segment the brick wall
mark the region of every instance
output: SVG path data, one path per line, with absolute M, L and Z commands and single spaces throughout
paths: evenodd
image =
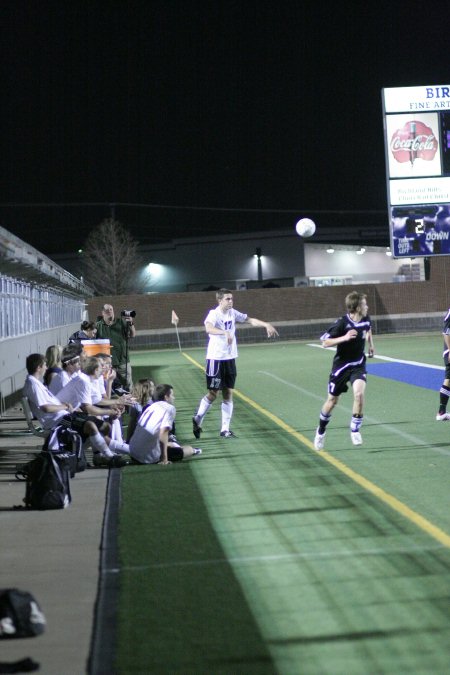
M 450 277 L 450 256 L 438 256 L 430 260 L 430 278 L 432 282 L 440 283 L 447 291 L 447 284 Z
M 395 283 L 360 286 L 341 286 L 318 288 L 290 288 L 258 289 L 242 291 L 233 291 L 236 308 L 254 317 L 273 322 L 326 319 L 334 318 L 344 312 L 344 296 L 355 289 L 367 293 L 370 314 L 379 316 L 441 312 L 445 312 L 449 305 L 450 296 L 446 287 L 447 272 L 450 268 L 446 257 L 433 261 L 431 280 L 426 282 L 415 282 Z M 165 329 L 171 327 L 171 313 L 174 309 L 179 318 L 179 328 L 201 326 L 208 310 L 216 305 L 215 292 L 185 293 L 94 297 L 88 301 L 89 318 L 94 319 L 100 314 L 102 305 L 106 302 L 112 303 L 117 314 L 123 309 L 133 309 L 137 311 L 136 324 L 137 330 Z

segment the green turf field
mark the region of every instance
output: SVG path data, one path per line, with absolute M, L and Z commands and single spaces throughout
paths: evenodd
M 325 452 L 317 453 L 312 444 L 320 408 L 323 401 L 333 352 L 302 343 L 276 343 L 240 347 L 233 426 L 237 439 L 220 439 L 220 406 L 217 402 L 204 421 L 200 458 L 171 466 L 127 467 L 123 472 L 119 538 L 121 587 L 117 673 L 270 674 L 450 673 L 450 423 L 437 423 L 438 391 L 373 375 L 368 380 L 362 447 L 352 447 L 349 434 L 352 394 L 344 394 L 328 428 Z M 133 353 L 134 378 L 148 376 L 175 386 L 178 437 L 181 441 L 192 443 L 191 417 L 204 390 L 203 350 Z M 440 336 L 374 337 L 377 355 L 442 367 Z

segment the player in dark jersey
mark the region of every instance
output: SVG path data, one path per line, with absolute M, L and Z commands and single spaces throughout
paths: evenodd
M 330 422 L 332 410 L 338 402 L 340 395 L 348 390 L 348 383 L 352 386 L 354 398 L 350 428 L 351 441 L 355 445 L 361 445 L 362 441 L 360 430 L 363 419 L 364 394 L 366 385 L 366 366 L 365 345 L 367 339 L 369 346 L 369 357 L 374 355 L 374 347 L 366 295 L 358 292 L 352 292 L 346 296 L 345 302 L 348 313 L 337 320 L 321 337 L 322 344 L 324 348 L 336 346 L 336 354 L 333 360 L 328 386 L 328 396 L 322 407 L 314 441 L 314 445 L 317 450 L 323 450 L 327 424 Z
M 450 420 L 450 415 L 447 411 L 447 406 L 450 395 L 450 364 L 449 360 L 450 346 L 450 308 L 449 308 L 444 319 L 443 331 L 442 331 L 444 338 L 444 349 L 443 356 L 445 368 L 445 373 L 444 380 L 439 390 L 440 398 L 439 410 L 436 416 L 436 421 L 445 421 Z

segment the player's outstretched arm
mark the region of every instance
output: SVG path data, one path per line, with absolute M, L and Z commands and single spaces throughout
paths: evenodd
M 248 317 L 247 322 L 256 327 L 262 327 L 266 329 L 268 338 L 279 336 L 278 332 L 272 324 L 260 320 L 255 318 Z

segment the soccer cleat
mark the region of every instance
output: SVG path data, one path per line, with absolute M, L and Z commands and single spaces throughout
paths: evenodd
M 110 468 L 121 468 L 130 464 L 131 463 L 131 459 L 129 455 L 118 455 L 118 454 L 109 460 L 110 464 L 109 463 Z
M 110 459 L 108 457 L 104 456 L 99 452 L 95 452 L 93 456 L 93 463 L 94 467 L 100 468 L 101 467 L 108 467 Z
M 114 457 L 116 453 L 111 450 L 108 445 L 108 447 L 98 453 L 99 454 L 104 458 L 108 458 L 110 459 Z
M 450 414 L 446 412 L 442 413 L 438 412 L 436 415 L 436 421 L 445 421 L 450 420 Z
M 93 463 L 94 467 L 99 468 L 120 468 L 129 464 L 129 460 L 128 456 L 120 455 L 112 455 L 112 457 L 103 455 L 98 452 L 93 455 Z
M 318 429 L 317 428 L 314 440 L 314 446 L 316 450 L 322 450 L 324 447 L 324 443 L 326 432 L 322 434 L 320 434 Z
M 196 439 L 199 439 L 201 434 L 202 430 L 201 426 L 198 424 L 194 416 L 192 419 L 193 427 L 193 434 Z
M 234 438 L 236 437 L 234 433 L 230 430 L 224 430 L 226 431 L 221 431 L 220 434 L 221 437 L 229 438 L 233 437 Z
M 202 450 L 199 448 L 193 448 L 193 456 L 202 454 Z
M 362 443 L 362 437 L 360 433 L 361 432 L 355 432 L 351 431 L 350 434 L 353 445 L 361 445 Z

